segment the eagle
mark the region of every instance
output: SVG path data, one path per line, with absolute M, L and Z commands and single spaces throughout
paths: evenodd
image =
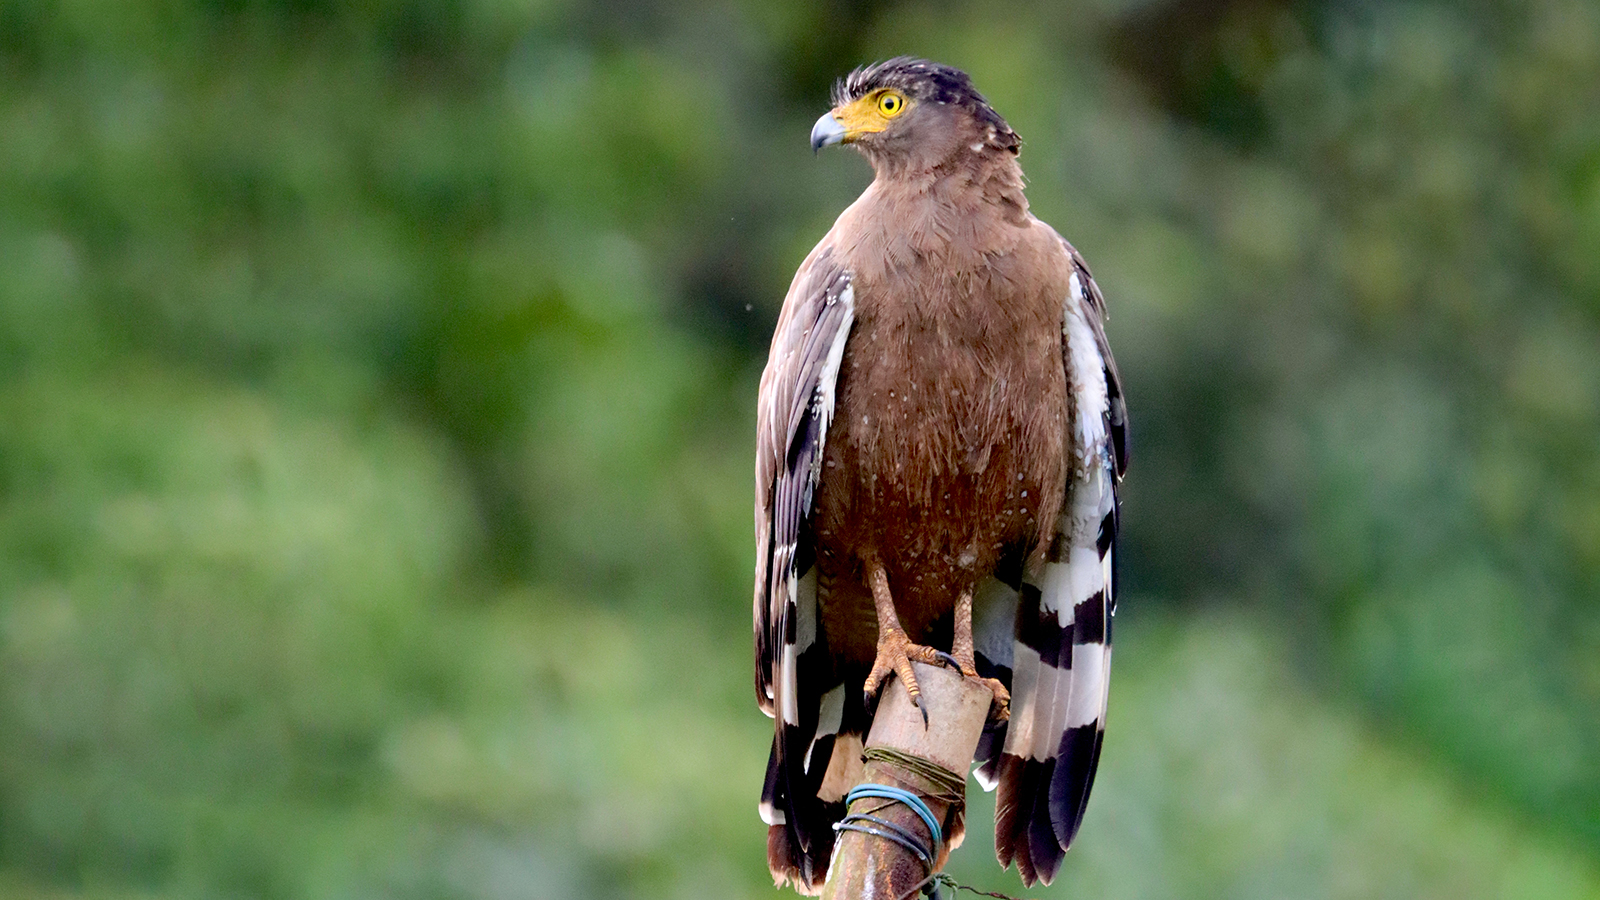
M 877 695 L 891 673 L 920 701 L 911 661 L 950 665 L 990 686 L 996 699 L 974 760 L 980 785 L 997 793 L 996 853 L 1003 868 L 1014 862 L 1025 885 L 1052 880 L 1083 819 L 1103 740 L 1116 583 L 1118 490 L 1127 462 L 1127 414 L 1119 377 L 1104 331 L 1105 302 L 1081 254 L 1028 210 L 1017 135 L 956 67 L 901 56 L 857 69 L 836 84 L 833 108 L 811 130 L 811 147 L 851 144 L 869 159 L 875 178 L 799 266 L 783 304 L 759 387 L 755 499 L 756 565 L 753 608 L 756 700 L 776 726 L 760 804 L 773 880 L 809 894 L 822 889 L 846 792 L 862 779 L 861 753 Z

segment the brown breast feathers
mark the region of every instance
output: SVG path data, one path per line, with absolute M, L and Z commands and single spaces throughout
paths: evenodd
M 816 528 L 823 623 L 837 655 L 866 665 L 873 657 L 876 626 L 870 594 L 865 590 L 862 562 L 875 554 L 885 564 L 904 628 L 913 640 L 927 640 L 930 626 L 950 611 L 958 594 L 992 572 L 1003 557 L 1030 555 L 1047 540 L 1062 503 L 1065 466 L 1066 385 L 1061 359 L 1061 315 L 1067 287 L 1044 274 L 1061 270 L 1061 244 L 1052 231 L 1011 207 L 987 201 L 969 182 L 965 199 L 915 185 L 875 183 L 835 230 L 857 238 L 840 252 L 855 277 L 856 322 L 839 375 L 837 405 L 816 497 Z

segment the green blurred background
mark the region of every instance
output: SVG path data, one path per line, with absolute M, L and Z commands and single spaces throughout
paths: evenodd
M 861 62 L 909 52 L 961 65 L 1022 135 L 1033 208 L 1086 253 L 1105 291 L 1135 426 L 1110 734 L 1087 824 L 1055 887 L 1024 892 L 991 858 L 990 798 L 979 796 L 954 872 L 967 883 L 1037 898 L 1600 898 L 1600 5 L 1580 0 L 1439 3 L 1368 0 L 1094 0 L 1078 3 L 539 0 L 11 0 L 0 4 L 0 898 L 772 898 L 755 804 L 771 731 L 750 692 L 751 478 L 755 382 L 793 268 L 870 176 L 855 153 L 810 154 L 806 136 L 833 79 Z

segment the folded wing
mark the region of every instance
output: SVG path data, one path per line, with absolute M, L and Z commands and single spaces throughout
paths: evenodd
M 817 626 L 817 587 L 810 519 L 843 353 L 854 319 L 854 295 L 849 274 L 835 263 L 828 239 L 801 265 L 784 303 L 760 387 L 755 505 L 757 556 L 753 611 L 756 697 L 763 711 L 775 718 L 775 735 L 759 811 L 769 827 L 769 865 L 776 881 L 789 880 L 804 893 L 820 891 L 833 841 L 832 823 L 843 813 L 839 797 L 819 797 L 836 742 L 853 738 L 862 704 L 858 684 L 853 692 L 835 676 Z
M 1062 347 L 1071 407 L 1067 442 L 1071 452 L 1065 503 L 1045 560 L 1025 571 L 1018 592 L 1011 659 L 1012 708 L 1003 739 L 995 733 L 980 751 L 979 781 L 989 788 L 997 784 L 996 851 L 1002 866 L 1015 862 L 1025 884 L 1050 883 L 1081 824 L 1103 741 L 1116 585 L 1114 567 L 1118 508 L 1117 487 L 1126 465 L 1126 414 L 1119 378 L 1102 329 L 1103 300 L 1082 258 L 1063 241 L 1072 268 L 1063 313 Z

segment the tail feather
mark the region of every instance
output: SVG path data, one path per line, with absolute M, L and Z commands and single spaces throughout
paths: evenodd
M 1015 630 L 1012 715 L 997 766 L 1000 792 L 997 809 L 996 852 L 1003 866 L 1014 861 L 1025 884 L 1052 881 L 1083 820 L 1103 738 L 1109 671 L 1113 549 L 1115 520 L 1110 467 L 1106 465 L 1075 485 L 1068 509 L 1057 525 L 1058 534 L 1044 563 L 1026 579 L 1021 590 Z
M 801 685 L 833 685 L 819 695 L 808 692 L 797 705 L 797 723 L 777 722 L 760 805 L 761 816 L 768 826 L 768 862 L 775 884 L 790 883 L 801 894 L 819 894 L 825 879 L 836 835 L 831 826 L 845 814 L 844 794 L 860 779 L 862 742 L 868 724 L 858 678 L 840 680 L 823 673 L 812 674 L 812 655 L 800 655 Z

